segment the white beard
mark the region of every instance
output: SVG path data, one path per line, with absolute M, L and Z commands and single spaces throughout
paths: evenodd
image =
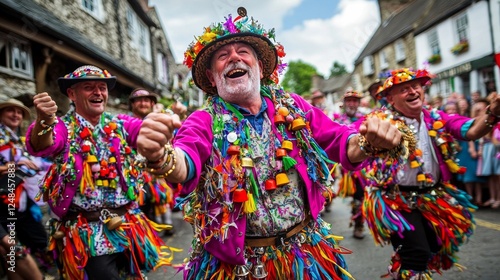
M 254 99 L 256 97 L 260 96 L 260 69 L 258 64 L 252 68 L 243 63 L 239 62 L 228 67 L 222 72 L 218 75 L 214 75 L 214 78 L 219 96 L 226 101 L 232 103 L 240 104 L 244 100 Z M 247 79 L 239 79 L 239 81 L 234 81 L 225 77 L 227 73 L 234 69 L 243 69 L 247 71 Z
M 353 115 L 354 117 L 357 111 L 357 109 L 347 107 L 346 106 L 345 111 L 347 115 L 352 117 Z

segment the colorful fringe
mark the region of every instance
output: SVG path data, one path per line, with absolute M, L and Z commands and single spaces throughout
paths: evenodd
M 318 279 L 328 279 L 341 280 L 354 279 L 347 270 L 347 266 L 342 254 L 350 254 L 350 251 L 338 245 L 338 241 L 343 237 L 335 236 L 330 234 L 330 225 L 320 219 L 316 222 L 312 222 L 301 231 L 298 235 L 303 234 L 306 238 L 306 242 L 302 244 L 293 242 L 285 246 L 270 246 L 265 248 L 265 253 L 259 258 L 268 274 L 266 279 L 299 279 L 303 280 Z M 237 266 L 229 264 L 222 263 L 204 249 L 200 254 L 192 257 L 185 267 L 184 279 L 235 279 L 234 271 Z M 254 257 L 255 253 L 250 247 L 246 247 L 246 255 L 249 256 L 247 266 L 254 265 L 259 261 Z M 246 279 L 256 279 L 250 271 Z
M 438 272 L 449 269 L 456 264 L 457 259 L 456 254 L 459 250 L 459 246 L 463 245 L 472 234 L 475 228 L 475 224 L 472 213 L 477 207 L 472 204 L 468 195 L 454 186 L 448 183 L 441 183 L 438 187 L 427 193 L 422 194 L 418 194 L 415 198 L 416 207 L 431 224 L 435 232 L 438 239 L 438 243 L 442 245 L 440 251 L 429 260 L 428 269 Z M 390 235 L 396 233 L 401 234 L 406 230 L 413 230 L 413 226 L 406 221 L 401 214 L 402 211 L 411 211 L 408 205 L 407 197 L 402 193 L 398 192 L 393 194 L 386 193 L 378 189 L 373 189 L 365 193 L 365 197 L 363 207 L 363 211 L 369 228 L 377 245 L 382 245 L 390 243 Z
M 173 258 L 173 253 L 181 250 L 166 246 L 156 233 L 166 228 L 168 226 L 161 226 L 147 219 L 143 213 L 136 209 L 131 210 L 122 217 L 123 222 L 120 227 L 114 230 L 108 230 L 106 226 L 103 226 L 104 235 L 106 239 L 106 245 L 115 249 L 117 253 L 122 252 L 126 254 L 130 265 L 126 272 L 129 276 L 129 279 L 144 279 L 142 272 L 147 272 L 155 269 L 160 266 L 170 265 Z M 61 273 L 67 279 L 86 279 L 84 268 L 89 257 L 96 255 L 96 249 L 94 239 L 94 234 L 88 226 L 86 219 L 81 216 L 77 220 L 62 222 L 55 220 L 51 220 L 51 235 L 49 239 L 49 249 L 62 266 Z M 53 236 L 56 231 L 64 233 L 63 239 L 55 239 Z
M 342 176 L 339 181 L 339 187 L 338 191 L 337 196 L 342 198 L 351 197 L 353 196 L 356 190 L 355 182 L 356 178 L 353 178 L 354 176 L 353 172 L 342 169 Z

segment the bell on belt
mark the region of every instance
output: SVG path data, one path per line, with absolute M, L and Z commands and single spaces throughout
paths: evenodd
M 57 239 L 62 239 L 64 236 L 65 235 L 64 232 L 57 230 L 59 231 L 54 232 L 54 234 L 52 236 L 53 238 L 59 240 Z
M 245 157 L 241 159 L 241 161 L 242 167 L 251 168 L 254 166 L 253 160 L 252 159 L 248 157 Z
M 298 119 L 294 119 L 292 123 L 292 130 L 295 131 L 299 130 L 305 127 L 306 125 L 303 119 L 301 118 L 296 118 Z
M 268 274 L 264 265 L 261 260 L 261 258 L 265 253 L 265 249 L 262 247 L 257 247 L 254 252 L 256 256 L 256 262 L 253 267 L 251 271 L 253 278 L 259 279 L 263 279 L 267 277 Z
M 246 266 L 248 265 L 237 265 L 236 267 L 235 265 L 234 273 L 236 277 L 246 277 L 250 272 L 248 267 Z
M 278 187 L 280 187 L 289 183 L 290 182 L 286 174 L 287 173 L 278 173 L 276 177 L 276 183 Z
M 292 142 L 288 140 L 284 140 L 282 143 L 281 149 L 282 148 L 289 151 L 293 150 L 293 144 Z
M 263 279 L 267 277 L 268 273 L 267 273 L 266 269 L 261 261 L 259 260 L 254 266 L 252 269 L 252 274 L 253 278 L 259 279 Z
M 269 191 L 273 190 L 277 188 L 276 180 L 272 179 L 269 179 L 265 181 L 265 190 Z
M 116 217 L 112 217 L 106 224 L 108 229 L 110 230 L 114 230 L 119 227 L 122 223 L 122 218 L 118 216 L 114 216 Z
M 235 189 L 233 193 L 233 202 L 244 202 L 248 200 L 248 196 L 246 190 L 244 189 Z

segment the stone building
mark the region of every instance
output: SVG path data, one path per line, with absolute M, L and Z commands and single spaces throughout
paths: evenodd
M 367 91 L 368 86 L 376 80 L 385 78 L 388 70 L 405 67 L 416 67 L 416 60 L 415 45 L 413 33 L 414 28 L 418 25 L 420 19 L 429 9 L 428 0 L 378 0 L 381 19 L 381 23 L 356 60 L 353 75 L 353 87 L 359 91 Z
M 70 72 L 82 65 L 91 64 L 107 70 L 117 77 L 117 85 L 109 94 L 108 106 L 110 110 L 120 111 L 127 110 L 128 95 L 134 88 L 142 87 L 168 97 L 170 92 L 177 67 L 164 30 L 154 7 L 149 7 L 147 0 L 115 0 L 111 1 L 95 0 L 0 0 L 0 98 L 17 97 L 30 106 L 31 97 L 38 92 L 48 91 L 57 102 L 62 114 L 69 108 L 69 100 L 59 92 L 56 81 L 58 77 Z
M 479 91 L 484 97 L 487 93 L 499 89 L 500 81 L 500 59 L 496 64 L 494 58 L 500 47 L 499 17 L 497 12 L 499 5 L 497 1 L 443 0 L 378 0 L 382 22 L 356 60 L 353 75 L 353 84 L 356 89 L 366 91 L 368 86 L 377 79 L 384 79 L 390 70 L 403 67 L 426 68 L 432 73 L 437 74 L 429 91 L 431 96 L 441 95 L 445 97 L 452 92 L 459 92 L 468 95 L 473 91 Z

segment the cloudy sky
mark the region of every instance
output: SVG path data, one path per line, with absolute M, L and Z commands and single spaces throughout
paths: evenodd
M 345 65 L 348 70 L 352 70 L 354 61 L 380 23 L 377 1 L 373 0 L 209 0 L 149 0 L 150 6 L 155 6 L 161 17 L 163 27 L 166 32 L 177 63 L 182 63 L 184 51 L 195 36 L 201 35 L 204 27 L 208 26 L 213 22 L 221 22 L 229 14 L 236 15 L 237 8 L 241 6 L 245 7 L 249 16 L 253 16 L 257 20 L 267 29 L 274 27 L 276 31 L 276 40 L 284 46 L 286 54 L 284 62 L 301 60 L 316 67 L 319 73 L 328 77 L 333 62 L 337 61 Z

